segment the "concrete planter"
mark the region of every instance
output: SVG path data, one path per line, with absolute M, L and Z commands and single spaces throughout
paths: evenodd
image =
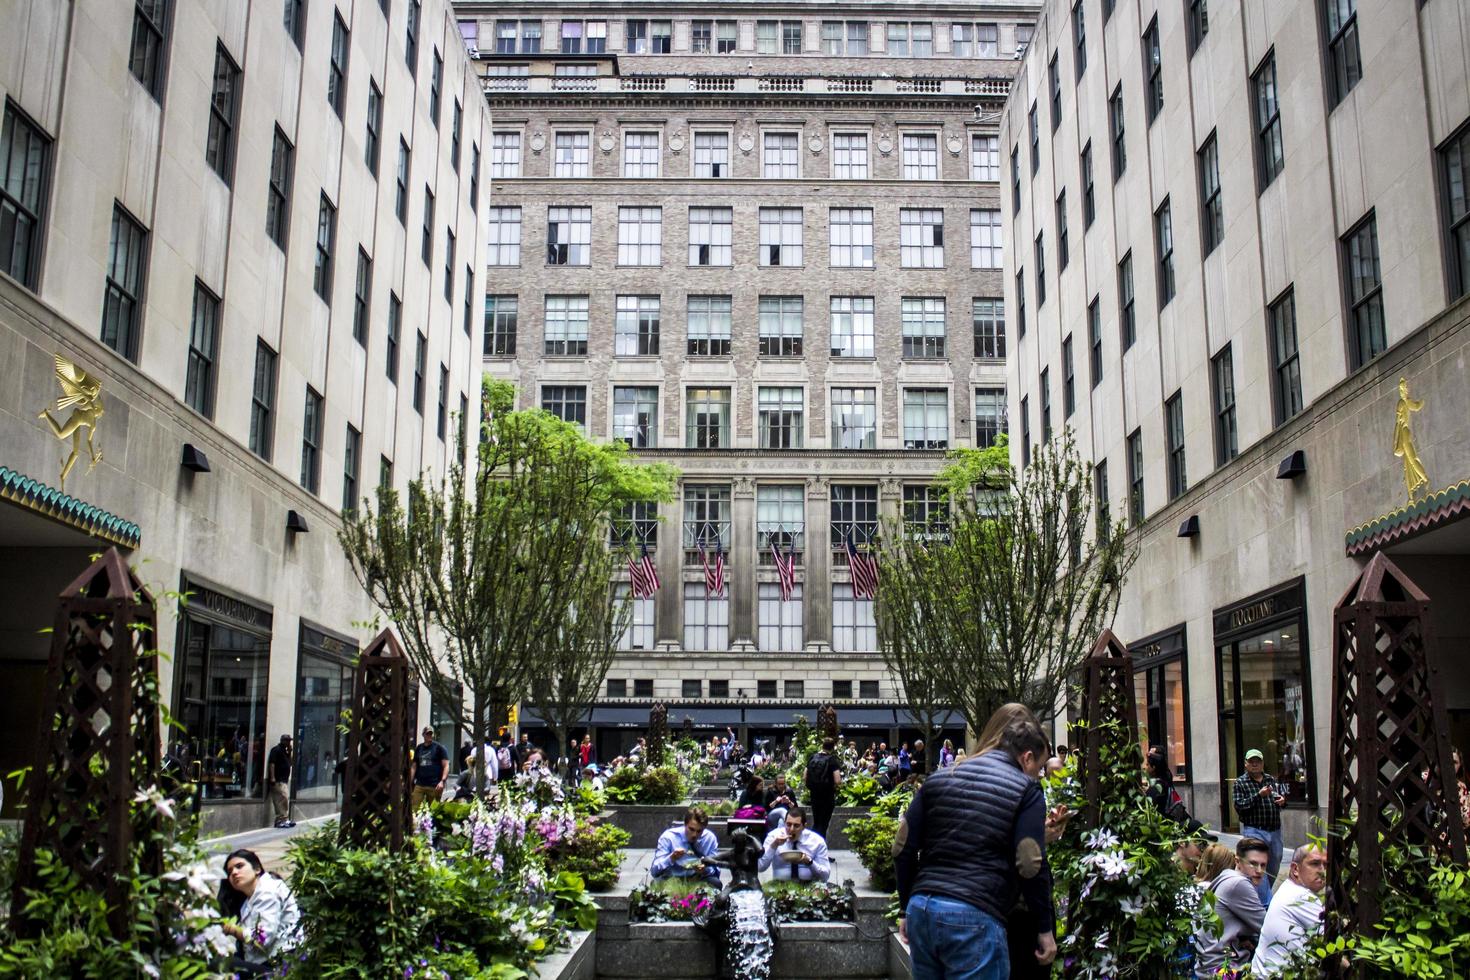
M 633 850 L 653 848 L 662 832 L 670 827 L 679 825 L 689 804 L 683 803 L 675 805 L 647 806 L 641 805 L 610 804 L 601 815 L 601 819 L 614 824 L 630 834 L 631 839 L 627 847 Z
M 531 970 L 532 975 L 540 980 L 596 980 L 596 932 L 577 931 L 572 934 L 570 948 L 559 952 L 534 965 Z
M 715 946 L 700 928 L 688 923 L 631 923 L 615 929 L 606 911 L 600 923 L 597 950 L 597 976 L 640 980 L 715 976 Z M 779 926 L 779 939 L 772 965 L 772 977 L 796 980 L 835 980 L 839 978 L 876 978 L 888 976 L 889 954 L 886 930 L 870 936 L 853 923 L 819 922 L 815 923 L 789 923 Z

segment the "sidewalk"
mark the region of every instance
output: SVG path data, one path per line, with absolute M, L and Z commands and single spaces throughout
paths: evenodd
M 202 842 L 206 852 L 212 856 L 223 856 L 237 849 L 247 849 L 256 852 L 266 869 L 283 875 L 290 868 L 286 856 L 286 849 L 291 839 L 298 834 L 313 831 L 329 821 L 336 821 L 338 814 L 331 814 L 300 821 L 294 828 L 266 828 L 208 839 Z

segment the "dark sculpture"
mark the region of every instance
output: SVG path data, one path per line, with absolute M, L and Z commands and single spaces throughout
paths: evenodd
M 837 738 L 839 731 L 838 727 L 837 712 L 834 706 L 830 704 L 824 704 L 818 709 L 817 718 L 817 726 L 823 737 Z
M 765 908 L 762 889 L 758 878 L 759 862 L 763 851 L 762 842 L 751 836 L 743 827 L 732 833 L 730 846 L 718 851 L 704 863 L 728 869 L 731 873 L 731 880 L 694 920 L 714 940 L 716 951 L 716 976 L 724 976 L 730 963 L 732 944 L 744 942 L 748 948 L 741 950 L 740 962 L 735 964 L 735 976 L 740 979 L 754 965 L 758 976 L 767 975 L 771 955 L 778 937 L 775 923 Z M 749 936 L 739 935 L 732 913 L 731 895 L 749 891 L 759 895 L 764 921 L 764 931 L 771 939 L 767 946 L 762 938 L 759 944 L 763 948 L 750 948 Z M 753 957 L 755 962 L 747 963 Z
M 1133 683 L 1133 668 L 1131 655 L 1111 630 L 1104 628 L 1084 664 L 1083 694 L 1080 723 L 1072 736 L 1079 752 L 1078 778 L 1082 784 L 1087 803 L 1083 826 L 1094 829 L 1098 824 L 1098 810 L 1103 788 L 1101 781 L 1105 743 L 1116 739 L 1118 743 L 1107 747 L 1116 752 L 1139 752 L 1136 698 Z M 1123 729 L 1110 732 L 1100 725 L 1111 720 L 1119 722 Z M 1142 760 L 1140 755 L 1136 763 L 1141 766 Z
M 339 826 L 339 842 L 346 847 L 399 849 L 411 834 L 410 782 L 407 778 L 412 758 L 413 730 L 417 684 L 397 638 L 386 628 L 369 645 L 360 656 L 355 672 L 353 711 L 349 728 L 342 811 Z
M 648 749 L 646 760 L 648 765 L 655 766 L 664 764 L 666 746 L 668 737 L 667 708 L 662 702 L 654 704 L 650 711 L 648 742 Z

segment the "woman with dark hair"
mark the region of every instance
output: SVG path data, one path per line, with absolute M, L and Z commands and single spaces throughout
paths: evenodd
M 295 899 L 285 881 L 264 869 L 259 857 L 251 850 L 240 849 L 229 853 L 224 863 L 225 876 L 220 885 L 218 900 L 224 914 L 236 922 L 223 925 L 224 931 L 238 940 L 240 951 L 226 966 L 242 976 L 266 975 L 270 962 L 293 948 L 299 940 L 299 912 Z

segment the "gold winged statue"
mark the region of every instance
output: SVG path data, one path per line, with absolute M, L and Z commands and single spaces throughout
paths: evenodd
M 43 409 L 38 417 L 48 422 L 55 437 L 61 440 L 72 439 L 71 453 L 63 463 L 60 476 L 61 490 L 65 492 L 65 480 L 77 461 L 81 450 L 82 428 L 87 429 L 86 440 L 90 458 L 88 473 L 103 459 L 102 452 L 94 445 L 98 423 L 104 412 L 101 396 L 101 382 L 60 354 L 55 354 L 55 375 L 63 393 L 53 406 Z M 72 414 L 63 422 L 58 422 L 51 412 L 60 413 L 72 408 Z

